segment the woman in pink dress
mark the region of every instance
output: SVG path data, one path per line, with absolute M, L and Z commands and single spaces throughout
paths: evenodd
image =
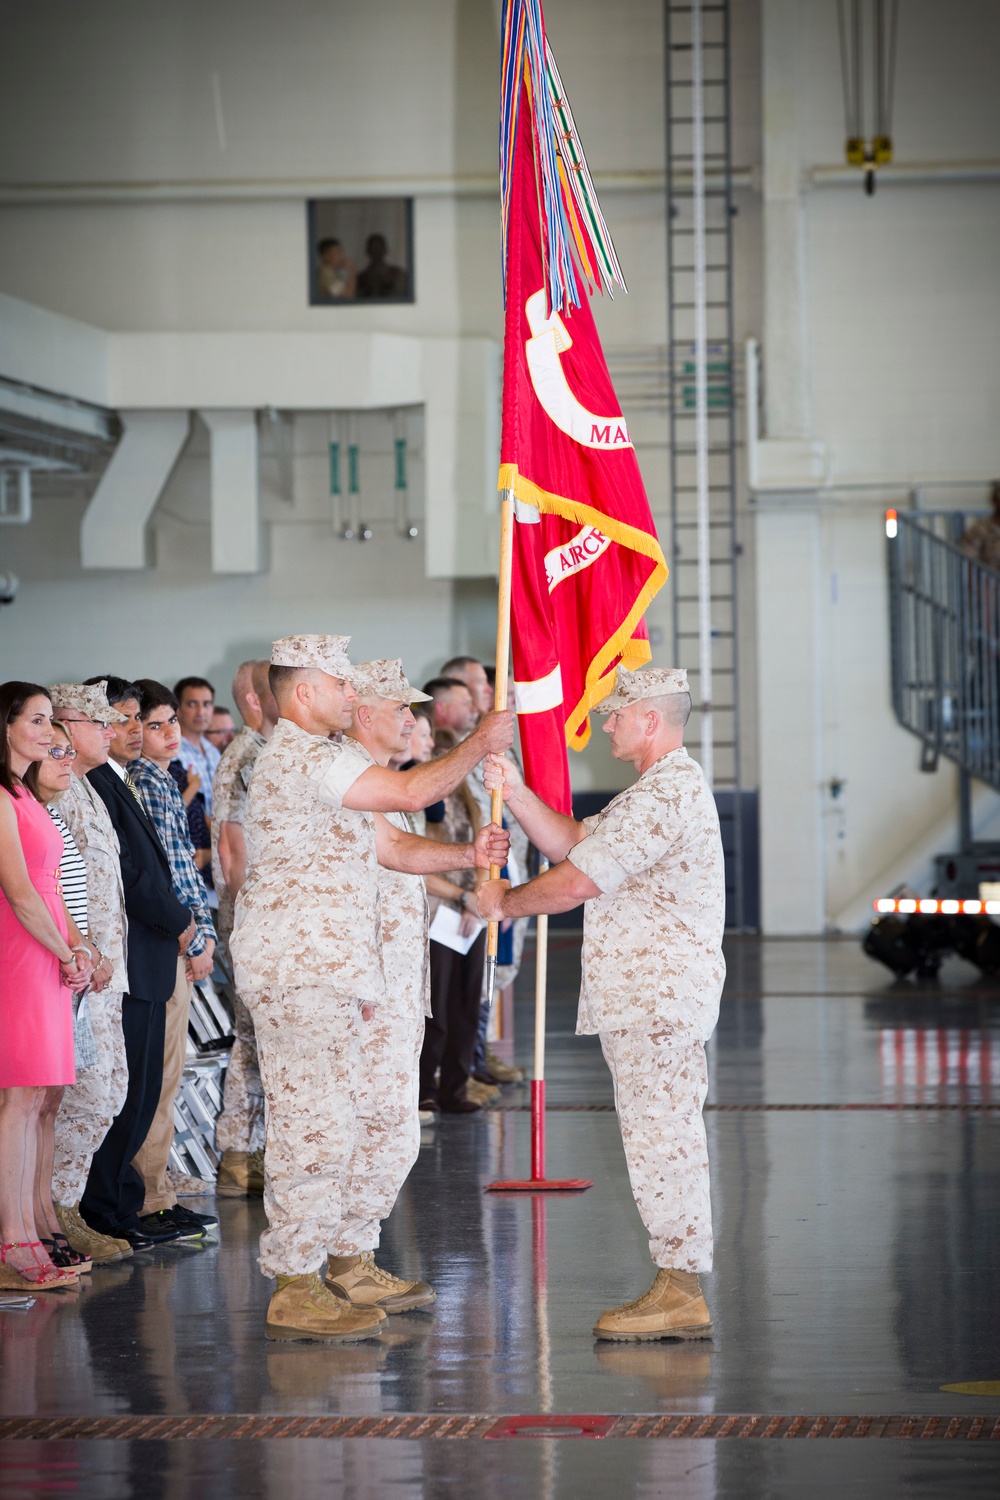
M 0 685 L 0 1055 L 0 1286 L 47 1290 L 76 1284 L 74 1272 L 56 1268 L 41 1247 L 34 1220 L 34 1191 L 39 1112 L 48 1086 L 74 1083 L 71 991 L 83 989 L 90 979 L 91 957 L 66 909 L 59 886 L 58 869 L 63 850 L 61 836 L 33 790 L 38 766 L 53 740 L 51 700 L 43 687 L 15 681 Z

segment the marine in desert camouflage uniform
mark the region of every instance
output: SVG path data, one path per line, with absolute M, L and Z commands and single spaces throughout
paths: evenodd
M 385 998 L 363 1029 L 360 1069 L 356 1085 L 357 1130 L 345 1197 L 345 1211 L 328 1262 L 327 1282 L 331 1289 L 357 1293 L 361 1281 L 368 1279 L 376 1290 L 380 1273 L 371 1255 L 379 1243 L 381 1221 L 387 1218 L 419 1153 L 418 1073 L 425 1017 L 430 1014 L 430 982 L 428 956 L 428 903 L 423 877 L 379 865 L 377 873 L 380 909 L 380 939 Z M 358 695 L 348 736 L 372 764 L 383 765 L 407 751 L 414 720 L 409 704 L 430 699 L 407 682 L 400 660 L 379 659 L 352 667 L 352 680 Z M 379 1301 L 388 1311 L 403 1311 L 433 1302 L 435 1293 L 422 1281 L 406 1292 Z M 406 815 L 399 811 L 376 814 L 404 833 L 412 831 Z
M 336 1340 L 376 1335 L 385 1314 L 382 1305 L 415 1286 L 380 1271 L 381 1285 L 335 1296 L 320 1280 L 316 1269 L 321 1257 L 336 1251 L 347 1208 L 347 1191 L 357 1129 L 357 1087 L 365 1029 L 385 1000 L 380 951 L 378 862 L 413 875 L 454 865 L 457 852 L 400 830 L 374 814 L 422 808 L 446 794 L 486 752 L 508 748 L 513 735 L 512 715 L 493 714 L 474 737 L 441 759 L 400 774 L 376 765 L 357 743 L 332 741 L 329 735 L 349 729 L 355 700 L 345 636 L 293 636 L 274 643 L 270 679 L 281 716 L 254 769 L 244 815 L 248 875 L 237 899 L 230 949 L 238 988 L 253 1017 L 267 1114 L 264 1202 L 269 1227 L 261 1237 L 260 1270 L 279 1281 L 267 1313 L 268 1338 Z M 493 827 L 462 858 L 485 866 L 506 851 L 506 835 Z
M 235 900 L 246 874 L 246 853 L 243 822 L 247 791 L 256 760 L 277 722 L 277 708 L 268 684 L 268 661 L 259 659 L 242 662 L 234 675 L 231 694 L 244 723 L 223 754 L 213 778 L 213 813 L 211 835 L 213 881 L 218 898 L 217 930 L 226 961 L 233 925 Z M 216 1147 L 222 1152 L 216 1191 L 221 1196 L 243 1196 L 262 1193 L 263 1181 L 249 1157 L 263 1146 L 263 1101 L 253 1021 L 238 992 L 234 991 L 235 1036 L 226 1071 L 222 1110 L 216 1122 Z
M 86 1002 L 97 1054 L 95 1064 L 80 1071 L 76 1084 L 66 1088 L 54 1124 L 55 1144 L 52 1191 L 57 1213 L 72 1247 L 102 1263 L 131 1256 L 129 1242 L 101 1235 L 85 1224 L 77 1211 L 94 1154 L 126 1099 L 128 1077 L 121 1014 L 127 979 L 125 959 L 127 928 L 118 839 L 104 803 L 88 782 L 86 772 L 107 760 L 113 725 L 125 717 L 108 703 L 104 685 L 58 684 L 50 689 L 54 716 L 65 724 L 76 754 L 72 784 L 55 805 L 68 827 L 87 867 L 89 934 L 105 959 L 94 977 L 103 988 L 92 987 Z
M 506 765 L 507 797 L 529 835 L 554 863 L 552 870 L 514 891 L 503 882 L 491 883 L 480 892 L 480 911 L 488 918 L 565 910 L 586 901 L 578 1034 L 598 1034 L 612 1075 L 630 1179 L 658 1273 L 649 1293 L 601 1316 L 594 1332 L 609 1339 L 707 1338 L 713 1330 L 697 1277 L 713 1267 L 708 1155 L 702 1112 L 708 1084 L 704 1045 L 716 1025 L 725 971 L 721 948 L 725 911 L 723 855 L 716 804 L 699 765 L 683 749 L 683 728 L 691 708 L 685 672 L 647 669 L 633 673 L 619 667 L 614 692 L 601 705 L 615 758 L 633 762 L 640 780 L 614 798 L 601 813 L 580 823 L 549 810 Z M 498 783 L 500 764 L 490 761 L 486 773 L 486 786 Z

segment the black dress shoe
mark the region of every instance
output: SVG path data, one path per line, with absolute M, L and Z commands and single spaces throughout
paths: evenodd
M 155 1244 L 162 1243 L 186 1237 L 180 1227 L 174 1223 L 168 1211 L 160 1211 L 140 1217 L 138 1223 L 138 1232 Z
M 433 1098 L 428 1098 L 419 1101 L 418 1108 L 420 1112 L 440 1113 L 441 1107 L 437 1100 Z
M 440 1108 L 442 1113 L 462 1115 L 481 1112 L 481 1106 L 467 1099 L 458 1099 L 448 1102 L 441 1101 Z
M 216 1216 L 196 1212 L 177 1202 L 172 1209 L 166 1211 L 170 1217 L 178 1226 L 192 1228 L 199 1226 L 204 1230 L 218 1225 L 218 1220 Z
M 153 1248 L 155 1242 L 153 1238 L 136 1229 L 128 1229 L 116 1228 L 113 1237 L 126 1241 L 135 1253 Z

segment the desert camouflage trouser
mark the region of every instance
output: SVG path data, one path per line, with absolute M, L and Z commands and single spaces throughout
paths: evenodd
M 259 1264 L 265 1276 L 305 1274 L 317 1270 L 327 1253 L 350 1254 L 377 1246 L 380 1219 L 388 1214 L 419 1149 L 416 1080 L 422 1022 L 405 1027 L 378 1012 L 370 1023 L 362 1019 L 360 1002 L 344 1000 L 322 987 L 256 992 L 244 997 L 254 1022 L 266 1111 L 264 1206 L 269 1226 L 261 1237 Z
M 708 1272 L 712 1270 L 713 1246 L 708 1152 L 702 1109 L 707 1091 L 707 1067 L 703 1043 L 666 1026 L 601 1032 L 600 1040 L 612 1077 L 630 1181 L 636 1204 L 650 1237 L 649 1251 L 656 1266 L 694 1272 Z
M 92 1066 L 80 1070 L 75 1084 L 65 1089 L 54 1127 L 54 1157 L 52 1191 L 55 1202 L 68 1207 L 75 1205 L 83 1194 L 93 1155 L 102 1142 L 113 1120 L 124 1104 L 128 1085 L 128 1074 L 121 1020 L 122 992 L 110 991 L 88 995 L 87 1003 L 98 1059 Z
M 356 1088 L 356 1136 L 344 1202 L 344 1217 L 329 1248 L 335 1255 L 350 1255 L 379 1246 L 381 1220 L 388 1216 L 419 1153 L 420 1133 L 418 1114 L 419 1063 L 424 1031 L 424 1019 L 421 993 L 407 1009 L 391 999 L 377 1009 L 374 1020 L 362 1023 L 361 1063 Z
M 239 995 L 235 993 L 235 1036 L 227 1067 L 223 1096 L 223 1108 L 216 1122 L 216 1145 L 220 1152 L 227 1150 L 249 1152 L 263 1146 L 263 1099 L 253 1019 Z

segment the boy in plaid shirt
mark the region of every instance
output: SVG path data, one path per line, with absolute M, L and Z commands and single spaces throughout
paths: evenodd
M 177 985 L 167 1005 L 163 1082 L 156 1114 L 146 1141 L 133 1162 L 147 1186 L 141 1224 L 175 1224 L 186 1238 L 199 1238 L 217 1221 L 213 1216 L 197 1214 L 180 1205 L 167 1171 L 174 1130 L 174 1104 L 185 1062 L 191 986 L 212 974 L 216 937 L 206 898 L 206 890 L 196 867 L 186 808 L 168 766 L 177 753 L 180 738 L 175 697 L 165 686 L 151 679 L 140 679 L 140 712 L 143 728 L 143 755 L 128 768 L 148 816 L 153 821 L 169 860 L 175 896 L 192 912 L 196 929 L 185 951 L 178 956 Z

